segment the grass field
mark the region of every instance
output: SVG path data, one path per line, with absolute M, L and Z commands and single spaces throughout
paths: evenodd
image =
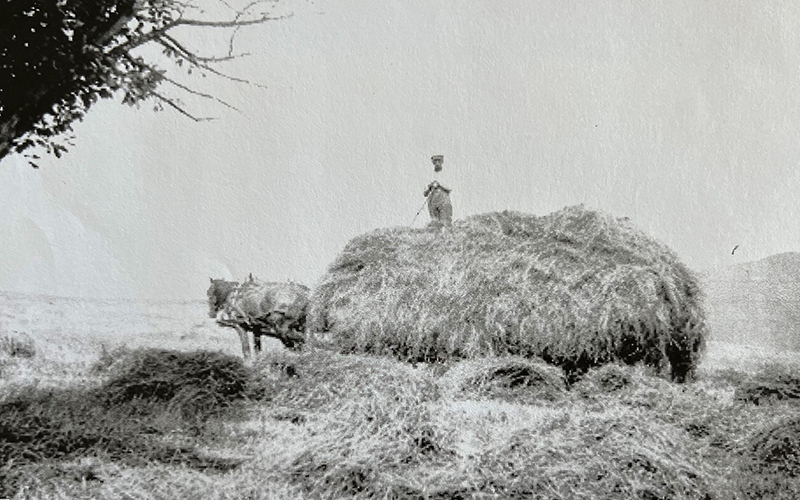
M 319 351 L 290 355 L 275 341 L 251 366 L 241 363 L 237 334 L 217 327 L 207 316 L 204 302 L 171 303 L 80 300 L 0 294 L 0 498 L 261 499 L 352 498 L 427 499 L 507 498 L 574 499 L 791 499 L 800 497 L 800 355 L 710 341 L 695 382 L 675 385 L 640 368 L 608 366 L 591 372 L 569 388 L 558 370 L 534 360 L 505 358 L 441 365 L 411 365 L 377 357 L 336 355 Z

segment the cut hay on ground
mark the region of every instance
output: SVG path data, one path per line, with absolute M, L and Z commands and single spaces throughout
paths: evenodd
M 32 338 L 27 334 L 16 332 L 6 332 L 0 335 L 0 357 L 8 356 L 9 357 L 32 358 L 36 355 L 36 349 Z
M 800 404 L 800 375 L 794 367 L 768 366 L 746 380 L 736 389 L 735 395 L 737 400 L 753 403 L 757 405 L 780 401 L 791 401 Z
M 741 473 L 736 477 L 746 499 L 759 499 L 794 500 L 800 497 L 800 418 L 796 416 L 790 418 L 786 418 L 758 432 L 751 438 L 742 461 Z
M 206 351 L 184 352 L 159 349 L 140 349 L 128 353 L 110 367 L 110 377 L 99 390 L 100 397 L 109 405 L 118 405 L 140 401 L 170 405 L 188 416 L 196 415 L 204 418 L 229 406 L 234 402 L 245 397 L 251 373 L 244 365 L 241 359 L 221 353 Z
M 378 392 L 387 392 L 396 403 L 406 402 L 410 405 L 417 405 L 436 400 L 439 396 L 439 389 L 431 376 L 423 371 L 391 359 L 363 356 L 346 356 L 322 350 L 311 350 L 298 354 L 282 351 L 266 353 L 254 367 L 266 379 L 262 383 L 268 387 L 264 391 L 271 395 L 272 405 L 289 407 L 306 411 L 316 411 L 331 405 L 372 395 Z
M 566 386 L 563 372 L 560 368 L 545 364 L 543 361 L 511 356 L 509 357 L 494 357 L 461 361 L 454 366 L 441 378 L 440 383 L 446 394 L 454 399 L 496 399 L 519 404 L 534 404 L 544 401 L 555 401 L 566 394 Z
M 57 389 L 42 389 L 32 384 L 13 388 L 0 399 L 0 497 L 10 497 L 23 486 L 38 478 L 54 463 L 91 457 L 138 467 L 153 463 L 181 465 L 199 470 L 229 470 L 238 466 L 242 460 L 215 457 L 199 451 L 198 440 L 208 426 L 211 418 L 220 415 L 246 396 L 251 374 L 238 357 L 205 351 L 187 353 L 160 349 L 139 349 L 127 352 L 120 350 L 105 356 L 121 355 L 116 361 L 103 360 L 102 364 L 108 372 L 108 379 L 95 386 L 80 386 Z
M 680 381 L 693 374 L 704 341 L 705 323 L 698 280 L 670 249 L 636 229 L 630 222 L 575 206 L 541 217 L 510 212 L 473 216 L 440 231 L 406 228 L 378 230 L 353 239 L 330 267 L 311 299 L 310 329 L 342 352 L 387 353 L 402 359 L 429 361 L 503 354 L 537 356 L 565 368 L 571 374 L 614 361 L 631 364 L 642 362 Z
M 609 364 L 591 370 L 582 377 L 580 381 L 573 386 L 572 390 L 586 397 L 592 398 L 602 395 L 614 393 L 632 385 L 634 378 L 632 369 L 614 364 Z
M 391 477 L 402 471 L 448 455 L 454 433 L 436 422 L 431 406 L 441 396 L 432 374 L 396 360 L 369 356 L 346 356 L 324 351 L 308 351 L 297 354 L 288 352 L 271 352 L 261 358 L 255 368 L 274 381 L 272 405 L 284 408 L 280 413 L 272 412 L 273 418 L 295 420 L 309 429 L 294 441 L 292 446 L 274 452 L 281 456 L 274 474 L 276 481 L 286 477 L 310 498 L 399 498 L 388 494 L 392 488 L 386 485 L 386 476 Z
M 622 499 L 715 499 L 712 478 L 705 470 L 699 453 L 680 439 L 680 435 L 674 428 L 649 421 L 634 413 L 626 414 L 592 414 L 565 420 L 544 429 L 522 429 L 481 458 L 478 470 L 483 478 L 480 490 L 493 493 L 496 498 L 522 499 L 526 498 L 611 500 Z

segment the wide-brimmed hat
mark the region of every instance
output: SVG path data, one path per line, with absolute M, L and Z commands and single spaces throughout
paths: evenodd
M 431 158 L 432 161 L 441 160 L 445 159 L 443 155 L 433 155 Z

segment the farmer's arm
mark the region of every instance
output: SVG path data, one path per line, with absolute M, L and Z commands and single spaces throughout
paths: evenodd
M 430 193 L 438 184 L 436 181 L 433 181 L 433 182 L 429 184 L 423 194 L 423 196 L 427 197 Z

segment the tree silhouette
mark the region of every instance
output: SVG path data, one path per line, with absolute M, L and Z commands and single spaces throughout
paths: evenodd
M 277 19 L 264 11 L 275 5 L 275 0 L 256 0 L 237 10 L 223 0 L 218 0 L 230 9 L 230 19 L 191 19 L 190 14 L 199 12 L 198 7 L 183 0 L 0 0 L 0 159 L 14 152 L 21 153 L 36 145 L 59 157 L 66 150 L 73 122 L 83 118 L 92 105 L 100 99 L 122 95 L 122 103 L 133 104 L 150 99 L 155 100 L 157 109 L 169 107 L 196 121 L 204 120 L 183 108 L 179 101 L 160 92 L 161 84 L 168 82 L 181 92 L 208 98 L 228 106 L 222 99 L 199 91 L 179 82 L 171 76 L 179 67 L 191 72 L 195 70 L 242 82 L 247 81 L 221 73 L 218 63 L 243 55 L 234 53 L 234 37 L 241 27 Z M 186 46 L 174 32 L 177 27 L 230 30 L 228 54 L 214 57 L 201 55 Z M 157 45 L 174 66 L 168 71 L 145 59 L 136 49 L 147 45 Z

